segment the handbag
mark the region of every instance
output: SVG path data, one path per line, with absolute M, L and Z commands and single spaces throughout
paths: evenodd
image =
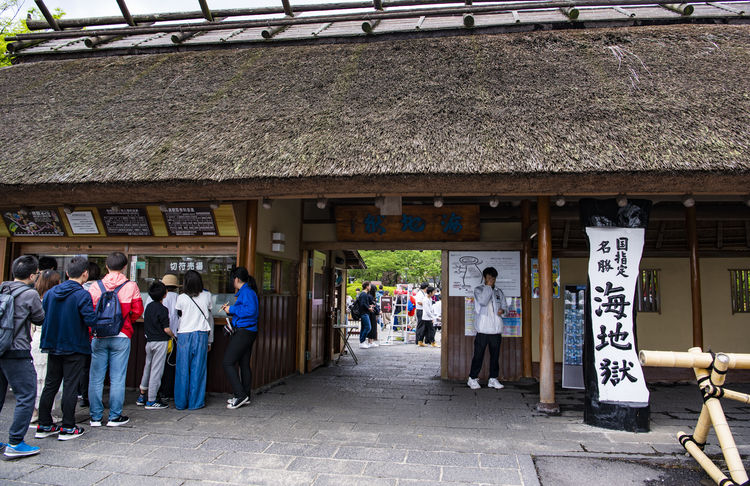
M 226 319 L 226 324 L 223 329 L 224 333 L 228 336 L 232 336 L 235 332 L 235 328 L 232 323 L 231 319 L 228 316 Z

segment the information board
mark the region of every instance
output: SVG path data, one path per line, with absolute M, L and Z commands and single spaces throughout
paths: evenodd
M 73 234 L 99 234 L 99 228 L 98 228 L 92 211 L 84 210 L 86 211 L 74 211 L 66 214 L 69 223 Z
M 58 214 L 55 209 L 20 209 L 3 212 L 3 218 L 11 235 L 16 236 L 66 236 Z
M 449 256 L 449 296 L 473 297 L 473 291 L 475 287 L 483 283 L 482 276 L 483 270 L 488 267 L 493 267 L 499 272 L 495 285 L 500 288 L 507 297 L 519 297 L 521 293 L 520 272 L 520 252 L 508 251 L 499 251 L 495 252 L 485 251 L 450 251 Z
M 169 236 L 217 236 L 217 230 L 213 212 L 210 207 L 169 207 L 162 211 L 168 232 Z
M 143 208 L 100 208 L 99 210 L 106 232 L 110 236 L 151 236 L 152 233 L 146 210 Z

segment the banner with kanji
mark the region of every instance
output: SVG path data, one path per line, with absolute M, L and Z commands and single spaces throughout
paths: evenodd
M 591 296 L 591 320 L 594 339 L 594 355 L 598 376 L 599 401 L 606 403 L 622 403 L 634 406 L 647 406 L 649 395 L 638 358 L 634 333 L 634 301 L 645 232 L 643 228 L 597 227 L 586 227 L 590 248 L 588 272 Z

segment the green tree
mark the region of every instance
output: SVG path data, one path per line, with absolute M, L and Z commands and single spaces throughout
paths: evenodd
M 6 66 L 11 64 L 12 60 L 12 56 L 7 51 L 7 46 L 6 37 L 31 32 L 28 28 L 26 21 L 28 18 L 42 19 L 41 12 L 35 8 L 27 10 L 27 18 L 18 18 L 23 6 L 23 0 L 5 0 L 0 2 L 0 66 Z M 62 9 L 56 8 L 52 13 L 53 17 L 59 19 L 65 14 Z
M 416 284 L 426 281 L 432 281 L 439 285 L 441 273 L 441 250 L 411 251 L 369 250 L 364 250 L 359 252 L 368 268 L 363 270 L 353 270 L 348 273 L 359 280 L 371 280 L 382 281 L 384 285 L 394 285 L 398 283 L 409 283 Z

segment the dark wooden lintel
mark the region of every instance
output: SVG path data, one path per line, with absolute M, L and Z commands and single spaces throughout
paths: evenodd
M 563 233 L 562 246 L 563 250 L 568 248 L 568 242 L 570 231 L 570 221 L 566 219 Z
M 718 223 L 717 221 L 716 244 L 716 248 L 721 249 L 723 246 L 723 224 L 720 220 Z
M 655 246 L 656 249 L 660 249 L 663 245 L 665 229 L 666 224 L 664 221 L 660 222 L 658 231 L 657 240 Z

